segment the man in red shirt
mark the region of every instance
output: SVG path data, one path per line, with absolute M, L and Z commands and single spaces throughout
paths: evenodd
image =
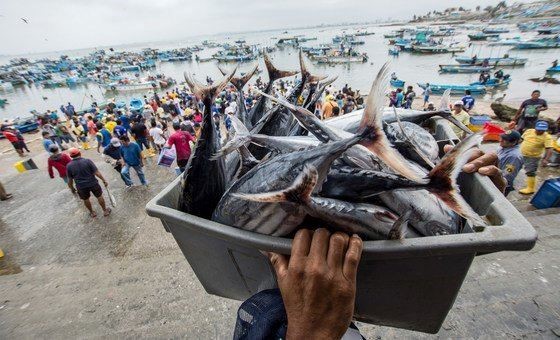
M 48 160 L 48 172 L 51 179 L 55 178 L 54 177 L 54 173 L 53 168 L 54 168 L 58 171 L 59 175 L 65 183 L 68 183 L 67 175 L 67 171 L 66 167 L 72 160 L 68 154 L 61 152 L 58 146 L 54 144 L 49 146 L 49 151 L 51 155 Z
M 176 149 L 177 159 L 177 164 L 181 172 L 184 171 L 190 157 L 191 153 L 191 149 L 189 143 L 191 141 L 195 141 L 192 135 L 185 131 L 183 131 L 179 128 L 181 127 L 179 122 L 173 122 L 173 128 L 175 131 L 168 139 L 166 147 L 171 148 L 174 144 Z
M 11 143 L 17 152 L 20 157 L 24 157 L 24 154 L 22 144 L 18 137 L 16 132 L 13 128 L 9 127 L 5 127 L 3 130 L 3 134 L 6 139 Z

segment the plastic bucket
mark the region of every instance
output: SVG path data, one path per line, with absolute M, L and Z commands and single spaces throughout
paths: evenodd
M 393 241 L 366 241 L 358 274 L 355 316 L 358 320 L 374 324 L 390 326 L 431 333 L 437 333 L 452 306 L 475 255 L 508 250 L 529 250 L 534 246 L 537 234 L 528 222 L 494 186 L 489 179 L 476 174 L 472 175 L 460 174 L 458 181 L 463 195 L 476 212 L 487 216 L 490 226 L 473 231 L 468 225 L 463 234 L 406 239 L 401 242 Z M 259 250 L 290 254 L 291 239 L 258 234 L 206 220 L 177 210 L 181 179 L 177 178 L 146 205 L 148 215 L 159 218 L 167 231 L 171 232 L 200 282 L 208 293 L 237 300 L 243 300 L 264 289 L 275 287 L 276 283 L 269 261 Z M 438 119 L 434 119 L 437 141 L 457 140 L 447 123 Z

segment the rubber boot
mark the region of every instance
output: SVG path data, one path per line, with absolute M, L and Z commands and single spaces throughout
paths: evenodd
M 537 177 L 533 176 L 531 177 L 527 177 L 527 183 L 525 188 L 519 190 L 519 193 L 526 195 L 532 194 L 535 192 L 536 178 Z

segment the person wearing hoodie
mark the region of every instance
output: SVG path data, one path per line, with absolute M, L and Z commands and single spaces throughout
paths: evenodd
M 55 178 L 53 168 L 56 169 L 61 179 L 66 183 L 68 183 L 67 174 L 67 164 L 71 162 L 70 156 L 65 153 L 60 151 L 59 147 L 55 144 L 51 144 L 49 148 L 50 155 L 48 159 L 48 172 L 51 179 Z

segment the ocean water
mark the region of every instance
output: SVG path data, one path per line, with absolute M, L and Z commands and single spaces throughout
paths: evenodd
M 317 37 L 317 41 L 309 41 L 302 45 L 307 46 L 329 43 L 334 36 L 345 32 L 353 32 L 357 29 L 373 32 L 376 34 L 357 38 L 366 41 L 364 45 L 356 46 L 356 50 L 368 53 L 369 61 L 365 63 L 329 66 L 314 64 L 307 60 L 308 69 L 314 74 L 333 76 L 338 76 L 335 86 L 341 88 L 345 83 L 367 95 L 375 75 L 383 63 L 390 60 L 392 70 L 409 85 L 414 85 L 418 93 L 421 89 L 415 85 L 419 82 L 458 84 L 464 85 L 478 80 L 478 74 L 442 74 L 438 72 L 438 64 L 455 64 L 454 56 L 450 54 L 423 55 L 403 52 L 398 56 L 388 56 L 388 40 L 383 38 L 383 34 L 399 28 L 399 26 L 383 27 L 361 25 L 292 30 L 286 33 L 282 30 L 228 35 L 220 35 L 192 38 L 180 41 L 160 42 L 114 46 L 115 51 L 129 50 L 137 51 L 147 47 L 165 49 L 184 47 L 198 44 L 207 39 L 217 42 L 232 42 L 238 39 L 245 39 L 248 44 L 273 45 L 280 36 L 303 35 L 307 37 Z M 504 68 L 505 73 L 511 75 L 512 81 L 506 90 L 485 94 L 484 99 L 489 99 L 507 93 L 506 100 L 519 101 L 528 98 L 532 90 L 540 89 L 544 98 L 551 102 L 560 102 L 560 85 L 533 83 L 527 79 L 542 76 L 553 60 L 560 56 L 560 49 L 534 50 L 510 50 L 510 46 L 491 46 L 483 42 L 468 43 L 467 31 L 459 31 L 458 35 L 443 39 L 447 41 L 458 41 L 470 47 L 464 52 L 457 55 L 477 55 L 481 57 L 497 57 L 507 53 L 512 57 L 530 58 L 525 67 Z M 101 102 L 114 97 L 114 93 L 105 97 L 104 92 L 97 84 L 89 83 L 71 88 L 65 87 L 61 88 L 47 89 L 37 85 L 19 86 L 9 92 L 0 92 L 0 98 L 7 98 L 10 104 L 0 107 L 0 120 L 28 116 L 30 110 L 44 111 L 59 108 L 61 104 L 72 102 L 77 109 L 85 108 L 94 100 Z M 207 74 L 215 80 L 221 77 L 215 61 L 199 63 L 193 60 L 186 62 L 170 62 L 158 63 L 156 70 L 151 70 L 150 73 L 163 73 L 181 82 L 185 71 L 194 74 L 195 78 L 204 81 Z M 299 70 L 298 51 L 294 48 L 286 47 L 271 53 L 274 64 L 281 69 Z M 21 56 L 34 60 L 46 57 L 55 58 L 63 54 L 75 57 L 86 55 L 96 49 L 86 49 Z M 536 33 L 521 33 L 511 24 L 511 33 L 502 34 L 503 39 L 519 36 L 523 39 L 533 37 Z M 261 69 L 265 71 L 264 62 L 260 60 L 240 64 L 240 71 L 247 71 L 257 61 Z M 117 95 L 116 99 L 128 101 L 132 97 L 141 97 L 143 93 Z M 207 49 L 196 53 L 203 58 L 211 55 L 220 49 Z M 13 56 L 0 58 L 0 63 L 7 63 Z M 234 63 L 227 64 L 221 63 L 224 68 L 229 69 L 234 67 Z M 266 71 L 260 74 L 266 80 Z

